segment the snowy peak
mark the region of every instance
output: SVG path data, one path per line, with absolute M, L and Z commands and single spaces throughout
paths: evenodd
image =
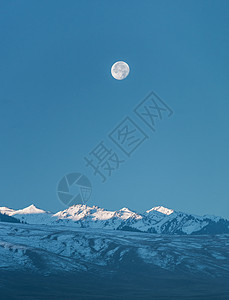
M 47 212 L 43 210 L 38 208 L 33 204 L 23 209 L 15 211 L 14 215 L 15 214 L 38 214 L 45 213 Z
M 125 207 L 115 212 L 115 215 L 119 218 L 123 220 L 128 220 L 126 219 L 133 218 L 138 219 L 142 218 L 141 215 L 137 214 L 137 213 L 132 211 L 129 209 Z
M 1 207 L 0 210 L 0 212 L 15 218 L 21 222 L 31 224 L 49 224 L 53 223 L 53 221 L 52 214 L 36 207 L 37 206 L 33 205 L 33 204 L 23 209 L 15 210 L 10 209 L 5 207 Z
M 132 212 L 129 208 L 123 207 L 123 208 L 118 211 L 128 212 Z
M 38 208 L 33 204 L 23 209 L 16 210 L 5 207 L 0 207 L 0 213 L 10 215 L 8 216 L 12 216 L 18 214 L 36 214 L 45 213 L 47 212 L 43 210 Z
M 94 223 L 100 224 L 99 227 L 103 227 L 106 226 L 110 228 L 111 225 L 115 230 L 119 226 L 122 221 L 131 218 L 137 219 L 141 218 L 141 216 L 132 211 L 128 208 L 125 207 L 117 211 L 110 211 L 100 207 L 96 206 L 91 207 L 86 205 L 74 205 L 66 209 L 55 214 L 54 217 L 57 217 L 59 219 L 67 219 L 76 222 L 84 221 L 85 226 L 94 226 Z
M 157 211 L 166 215 L 169 215 L 173 213 L 174 211 L 173 209 L 169 209 L 162 206 L 156 206 L 158 207 L 154 207 L 151 209 L 146 211 L 147 215 L 148 214 L 152 212 Z
M 91 206 L 83 205 L 74 205 L 64 210 L 59 212 L 54 215 L 54 216 L 59 218 L 60 219 L 66 219 L 64 218 L 70 219 L 75 221 L 84 220 L 107 220 L 113 217 L 114 216 L 114 212 L 106 210 L 97 206 L 89 207 Z
M 14 214 L 15 212 L 15 210 L 5 207 L 0 207 L 0 212 L 1 214 L 5 214 L 10 216 Z
M 85 228 L 98 228 L 113 230 L 119 230 L 134 231 L 161 234 L 188 234 L 216 234 L 229 233 L 229 221 L 220 217 L 204 216 L 200 216 L 179 212 L 160 206 L 154 207 L 143 214 L 139 214 L 125 207 L 116 211 L 110 211 L 96 206 L 78 205 L 74 205 L 64 210 L 53 214 L 40 209 L 33 205 L 20 210 L 13 210 L 6 207 L 1 207 L 0 212 L 13 216 L 18 219 L 23 223 L 32 224 L 59 225 L 70 226 Z

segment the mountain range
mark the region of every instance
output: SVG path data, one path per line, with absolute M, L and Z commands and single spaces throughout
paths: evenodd
M 34 205 L 31 205 L 23 209 L 16 210 L 5 207 L 0 207 L 0 213 L 11 217 L 23 223 L 45 225 L 53 225 L 74 226 L 78 228 L 91 228 L 117 230 L 141 232 L 159 234 L 172 234 L 187 235 L 194 234 L 198 235 L 205 234 L 221 234 L 229 233 L 229 221 L 223 218 L 208 215 L 198 216 L 176 211 L 160 206 L 155 207 L 143 213 L 138 213 L 125 208 L 115 211 L 110 211 L 96 206 L 78 205 L 74 205 L 62 211 L 55 213 L 48 212 L 38 208 Z
M 1 299 L 40 299 L 76 299 L 89 300 L 93 299 L 130 300 L 136 299 L 179 300 L 229 300 L 229 236 L 228 232 L 229 222 L 223 218 L 210 216 L 197 216 L 175 211 L 161 206 L 152 208 L 141 214 L 125 208 L 115 211 L 109 211 L 96 206 L 76 205 L 55 213 L 47 212 L 32 205 L 24 209 L 16 210 L 5 207 L 0 207 L 0 275 Z

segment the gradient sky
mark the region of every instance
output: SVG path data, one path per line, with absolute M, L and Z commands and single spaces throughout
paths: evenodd
M 229 18 L 229 1 L 106 1 L 60 1 L 56 0 L 22 1 L 2 0 L 0 4 L 0 190 L 0 206 L 22 208 L 33 203 L 39 207 L 54 212 L 65 208 L 57 198 L 56 187 L 59 180 L 69 172 L 80 172 L 89 177 L 93 187 L 93 193 L 88 205 L 97 205 L 113 210 L 125 207 L 142 212 L 154 206 L 160 205 L 195 214 L 213 214 L 229 218 L 229 74 Z M 92 169 L 86 167 L 84 157 L 102 140 L 108 140 L 107 135 L 125 116 L 133 116 L 133 109 L 151 91 L 156 92 L 174 111 L 173 116 L 158 123 L 155 134 L 138 119 L 138 124 L 149 137 L 103 185 L 99 176 L 94 176 Z M 120 81 L 113 79 L 109 72 L 112 64 L 120 59 L 129 63 L 131 71 L 127 79 Z M 111 144 L 111 148 L 118 153 L 118 148 Z

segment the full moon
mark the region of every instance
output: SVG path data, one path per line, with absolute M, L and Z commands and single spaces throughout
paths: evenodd
M 122 61 L 117 61 L 119 62 L 114 63 L 111 69 L 111 73 L 114 78 L 118 80 L 122 80 L 126 78 L 128 76 L 130 69 L 128 64 Z

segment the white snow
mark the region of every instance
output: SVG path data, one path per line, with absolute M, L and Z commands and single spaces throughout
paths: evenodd
M 43 210 L 38 208 L 33 204 L 23 209 L 15 211 L 14 214 L 36 214 L 45 213 L 47 212 Z
M 38 208 L 34 205 L 31 205 L 23 209 L 15 210 L 5 207 L 0 207 L 0 212 L 14 217 L 25 223 L 32 224 L 39 224 L 69 226 L 88 228 L 98 228 L 114 230 L 119 229 L 138 230 L 138 231 L 155 233 L 178 234 L 182 233 L 187 234 L 192 234 L 197 232 L 207 226 L 211 222 L 215 222 L 216 225 L 222 218 L 218 217 L 202 217 L 175 211 L 161 206 L 154 207 L 143 214 L 139 214 L 125 207 L 116 211 L 111 211 L 95 206 L 79 205 L 74 205 L 62 211 L 60 211 L 54 214 Z
M 5 214 L 10 216 L 15 213 L 15 210 L 5 207 L 0 207 L 0 213 Z
M 168 215 L 172 214 L 174 211 L 173 209 L 169 209 L 162 206 L 156 206 L 158 207 L 154 207 L 149 210 L 148 210 L 145 212 L 149 214 L 150 212 L 157 211 L 162 213 Z

